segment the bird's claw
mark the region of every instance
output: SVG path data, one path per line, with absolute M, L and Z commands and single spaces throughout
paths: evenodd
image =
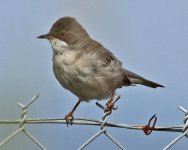
M 72 125 L 72 121 L 74 120 L 74 117 L 72 113 L 70 113 L 66 115 L 65 118 L 67 124 L 67 128 L 69 124 Z
M 114 107 L 114 104 L 112 100 L 109 100 L 106 104 L 106 106 L 104 110 L 104 112 L 108 113 L 106 112 L 113 112 L 111 111 L 117 109 L 117 107 Z
M 114 106 L 113 109 L 113 110 L 117 110 L 118 108 L 118 106 Z
M 111 114 L 113 110 L 115 110 L 119 107 L 115 106 L 114 107 L 114 103 L 117 101 L 113 101 L 111 98 L 106 104 L 104 110 L 105 116 L 104 114 L 103 119 L 107 116 Z

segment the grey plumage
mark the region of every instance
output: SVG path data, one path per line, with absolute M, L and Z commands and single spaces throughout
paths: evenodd
M 56 21 L 51 28 L 49 33 L 38 37 L 41 38 L 47 38 L 50 42 L 52 46 L 53 50 L 53 67 L 54 73 L 57 79 L 64 88 L 67 89 L 79 97 L 80 100 L 84 101 L 88 101 L 92 99 L 96 99 L 100 100 L 111 96 L 111 95 L 117 88 L 121 88 L 123 86 L 128 86 L 137 84 L 141 84 L 152 88 L 163 87 L 164 86 L 154 82 L 148 80 L 138 75 L 123 68 L 121 62 L 108 50 L 104 46 L 98 42 L 92 39 L 86 31 L 74 18 L 70 17 L 63 17 Z
M 131 82 L 131 84 L 139 84 L 147 86 L 152 88 L 163 87 L 165 86 L 159 84 L 152 81 L 150 81 L 132 72 L 125 69 L 124 70 L 123 68 L 124 72 L 128 78 Z

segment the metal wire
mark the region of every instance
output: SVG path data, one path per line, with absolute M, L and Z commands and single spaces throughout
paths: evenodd
M 66 119 L 62 118 L 36 118 L 30 119 L 32 118 L 27 118 L 27 113 L 29 106 L 30 106 L 38 99 L 39 95 L 38 93 L 37 95 L 32 98 L 25 106 L 21 103 L 17 103 L 21 108 L 22 109 L 20 117 L 22 118 L 15 120 L 0 120 L 0 124 L 19 124 L 19 128 L 1 142 L 0 143 L 0 147 L 1 147 L 17 135 L 17 134 L 22 133 L 28 137 L 31 140 L 42 150 L 46 150 L 48 149 L 44 147 L 31 133 L 27 131 L 26 126 L 29 124 L 63 124 L 67 125 Z M 126 129 L 139 130 L 144 130 L 146 126 L 147 125 L 133 125 L 123 124 L 113 123 L 108 121 L 108 116 L 112 113 L 106 112 L 105 111 L 102 117 L 102 120 L 98 120 L 81 118 L 76 118 L 75 117 L 71 124 L 80 125 L 100 126 L 100 130 L 77 149 L 82 150 L 85 148 L 94 140 L 102 134 L 109 138 L 119 149 L 125 150 L 125 147 L 106 130 L 110 127 Z M 158 126 L 154 126 L 150 127 L 150 123 L 152 119 L 151 117 L 149 122 L 146 127 L 154 131 L 176 132 L 180 132 L 180 135 L 179 135 L 164 148 L 163 150 L 167 150 L 169 149 L 178 141 L 183 137 L 184 137 L 188 138 L 188 110 L 180 106 L 179 105 L 179 109 L 185 113 L 185 117 L 183 121 L 184 123 L 183 125 L 171 126 L 163 126 L 165 127 Z M 103 110 L 105 110 L 105 107 L 98 103 L 96 103 L 97 106 Z M 116 98 L 115 96 L 113 103 L 115 104 L 121 96 L 117 96 Z M 117 109 L 118 108 L 114 106 L 113 110 Z
M 183 137 L 186 136 L 187 138 L 188 130 L 188 111 L 184 108 L 180 106 L 179 105 L 179 109 L 183 111 L 185 114 L 184 125 L 182 129 L 182 133 L 176 137 L 173 141 L 168 144 L 163 150 L 167 150 L 172 146 Z
M 82 150 L 87 146 L 95 139 L 102 134 L 106 135 L 112 142 L 122 150 L 125 150 L 125 147 L 121 144 L 111 135 L 109 135 L 111 134 L 107 132 L 107 124 L 106 126 L 108 118 L 108 117 L 112 112 L 113 109 L 114 111 L 115 110 L 118 108 L 114 106 L 113 107 L 112 110 L 108 110 L 110 111 L 108 111 L 107 112 L 103 110 L 107 110 L 105 107 L 98 103 L 95 104 L 104 111 L 104 113 L 102 117 L 102 120 L 100 128 L 101 130 L 98 132 L 87 141 L 81 146 L 77 149 L 80 150 Z M 113 105 L 120 99 L 120 96 L 116 96 L 118 97 L 115 97 L 112 103 Z
M 17 103 L 19 107 L 20 106 L 22 108 L 21 115 L 21 119 L 18 123 L 17 121 L 18 124 L 19 122 L 20 128 L 14 132 L 4 140 L 0 143 L 0 147 L 4 145 L 5 144 L 19 133 L 22 132 L 31 140 L 42 150 L 48 150 L 33 136 L 27 131 L 25 127 L 26 127 L 26 123 L 25 125 L 27 114 L 26 116 L 28 108 L 39 96 L 39 94 L 38 94 L 32 98 L 26 105 L 20 104 L 22 103 Z M 0 122 L 1 124 L 1 120 Z

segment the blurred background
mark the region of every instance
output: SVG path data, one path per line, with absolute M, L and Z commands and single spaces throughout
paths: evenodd
M 117 90 L 117 94 L 122 94 L 122 98 L 117 102 L 118 110 L 113 112 L 109 119 L 111 122 L 131 124 L 146 124 L 153 114 L 157 114 L 158 117 L 157 126 L 178 125 L 183 124 L 184 113 L 178 110 L 178 106 L 180 105 L 188 109 L 188 11 L 188 0 L 177 0 L 115 0 L 96 0 L 92 1 L 84 0 L 31 0 L 18 0 L 14 1 L 10 0 L 2 0 L 0 6 L 0 50 L 0 120 L 7 119 L 16 119 L 20 117 L 20 108 L 15 104 L 19 102 L 26 104 L 36 93 L 40 93 L 40 97 L 29 109 L 28 114 L 28 118 L 63 118 L 70 111 L 77 101 L 77 97 L 68 91 L 62 88 L 54 76 L 52 68 L 52 51 L 48 41 L 38 39 L 35 37 L 48 32 L 54 22 L 62 16 L 71 16 L 76 18 L 84 27 L 88 32 L 92 38 L 100 42 L 111 51 L 123 62 L 123 66 L 132 71 L 146 78 L 159 83 L 165 85 L 165 88 L 152 89 L 142 86 L 130 87 Z M 73 125 L 69 127 L 59 124 L 45 124 L 41 125 L 28 125 L 27 128 L 48 150 L 76 149 L 99 130 L 99 127 Z M 129 150 L 136 150 L 140 149 L 149 150 L 158 150 L 163 148 L 180 133 L 153 132 L 150 136 L 145 136 L 143 132 L 123 129 L 108 128 L 108 131 L 121 143 Z M 0 149 L 4 150 L 19 149 L 35 150 L 40 149 L 21 133 L 10 141 Z M 95 101 L 88 103 L 82 103 L 75 113 L 75 117 L 101 119 L 103 112 L 95 105 Z M 107 149 L 111 150 L 118 149 L 108 138 L 102 135 L 89 145 L 86 149 Z M 0 142 L 19 127 L 16 125 L 0 125 Z M 188 146 L 188 140 L 185 137 L 173 146 L 174 150 L 180 149 L 185 150 Z M 102 104 L 107 103 L 104 100 Z

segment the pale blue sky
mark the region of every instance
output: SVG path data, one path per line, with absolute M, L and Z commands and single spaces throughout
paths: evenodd
M 49 117 L 64 117 L 70 110 L 78 99 L 72 94 L 62 88 L 53 75 L 52 66 L 52 50 L 48 41 L 36 39 L 37 36 L 48 32 L 54 22 L 59 18 L 63 16 L 74 16 L 84 26 L 92 38 L 100 42 L 111 51 L 123 62 L 123 66 L 130 70 L 156 82 L 163 84 L 167 88 L 159 89 L 152 89 L 142 86 L 124 88 L 116 91 L 124 96 L 118 103 L 118 110 L 111 115 L 109 121 L 120 123 L 133 124 L 146 124 L 148 120 L 153 114 L 157 114 L 158 118 L 157 125 L 161 126 L 182 124 L 184 114 L 178 110 L 177 106 L 181 105 L 188 109 L 188 45 L 188 0 L 182 0 L 109 0 L 96 0 L 92 1 L 82 0 L 31 0 L 19 0 L 15 1 L 9 0 L 2 0 L 0 6 L 0 47 L 1 51 L 0 60 L 0 119 L 14 119 L 19 118 L 19 110 L 15 103 L 19 101 L 25 104 L 35 93 L 40 93 L 40 97 L 38 101 L 34 103 L 28 113 L 28 117 L 44 118 Z M 99 127 L 84 126 L 72 126 L 68 128 L 63 125 L 29 125 L 28 130 L 50 150 L 75 149 L 81 145 L 89 138 L 99 130 Z M 110 133 L 115 137 L 129 150 L 136 150 L 140 149 L 149 150 L 160 150 L 179 134 L 176 133 L 154 132 L 149 136 L 145 136 L 142 132 L 119 129 L 109 129 Z M 75 113 L 75 117 L 100 119 L 102 115 L 102 111 L 95 106 L 95 100 L 94 102 L 81 104 Z M 1 148 L 2 150 L 19 149 L 33 150 L 38 148 L 24 136 L 20 135 Z M 101 136 L 90 145 L 87 149 L 117 149 L 105 136 Z M 17 128 L 17 126 L 7 125 L 0 125 L 0 142 L 13 131 Z M 178 149 L 185 150 L 188 146 L 188 142 L 185 137 L 172 148 L 174 150 Z

